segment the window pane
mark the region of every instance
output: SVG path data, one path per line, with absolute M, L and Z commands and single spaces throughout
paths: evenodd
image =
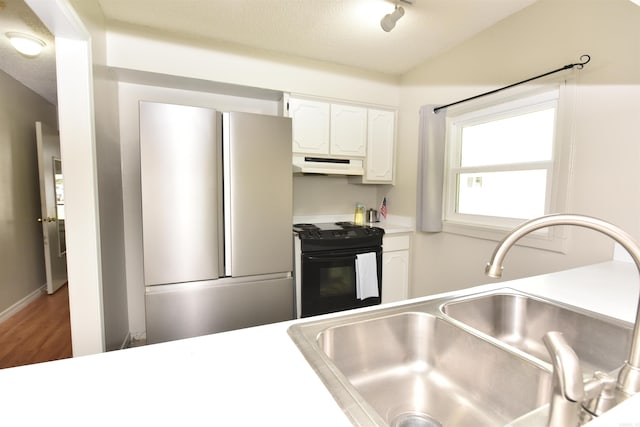
M 553 147 L 555 107 L 547 109 L 471 126 L 462 127 L 461 167 L 479 166 L 551 160 Z
M 481 215 L 498 217 L 527 219 L 544 215 L 547 172 L 546 170 L 527 170 L 523 171 L 492 172 L 476 173 L 461 173 L 458 177 L 458 189 L 457 212 L 463 214 Z

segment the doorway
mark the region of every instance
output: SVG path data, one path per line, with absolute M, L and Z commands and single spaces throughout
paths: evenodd
M 0 175 L 0 269 L 4 273 L 0 279 L 0 329 L 6 323 L 14 326 L 11 331 L 28 337 L 24 323 L 15 324 L 16 317 L 34 302 L 42 297 L 42 288 L 53 283 L 46 274 L 43 246 L 43 224 L 38 222 L 38 218 L 42 218 L 35 121 L 41 121 L 45 127 L 57 129 L 57 99 L 56 92 L 54 39 L 23 0 L 3 0 L 0 5 L 0 23 L 3 28 L 21 32 L 29 32 L 45 41 L 47 47 L 38 59 L 26 57 L 12 49 L 3 33 L 0 38 L 0 92 L 0 150 L 3 166 Z M 67 291 L 55 298 L 63 300 L 60 316 L 67 321 L 53 322 L 63 328 L 55 334 L 70 335 Z M 21 342 L 20 346 L 13 352 L 15 356 L 21 357 L 40 344 Z M 39 323 L 50 324 L 49 311 L 43 309 L 39 316 Z M 55 259 L 59 267 L 66 270 L 66 261 L 58 256 L 57 251 Z M 66 275 L 58 278 L 53 290 L 66 282 Z M 50 160 L 50 177 L 54 181 L 54 162 Z

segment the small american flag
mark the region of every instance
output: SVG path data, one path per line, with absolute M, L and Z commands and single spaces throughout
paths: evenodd
M 382 216 L 382 217 L 386 219 L 387 214 L 386 201 L 386 197 L 384 197 L 380 207 L 380 213 Z

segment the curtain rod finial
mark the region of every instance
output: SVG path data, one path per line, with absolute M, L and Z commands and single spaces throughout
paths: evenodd
M 586 54 L 584 54 L 580 56 L 580 59 L 582 62 L 575 64 L 579 69 L 582 69 L 584 66 L 585 65 L 590 62 L 591 58 L 590 55 Z

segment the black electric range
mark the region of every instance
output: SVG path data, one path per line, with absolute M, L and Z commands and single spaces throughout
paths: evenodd
M 297 260 L 294 274 L 296 278 L 296 305 L 298 318 L 380 304 L 382 292 L 382 239 L 385 231 L 380 227 L 358 226 L 351 222 L 337 222 L 335 223 L 305 224 L 294 224 L 293 229 L 300 241 L 300 251 L 296 256 Z M 358 268 L 372 269 L 375 282 L 371 281 L 372 274 L 369 270 L 368 287 L 360 282 Z M 374 286 L 378 291 L 372 292 Z M 368 258 L 367 262 L 360 258 Z M 363 293 L 363 287 L 368 289 Z

